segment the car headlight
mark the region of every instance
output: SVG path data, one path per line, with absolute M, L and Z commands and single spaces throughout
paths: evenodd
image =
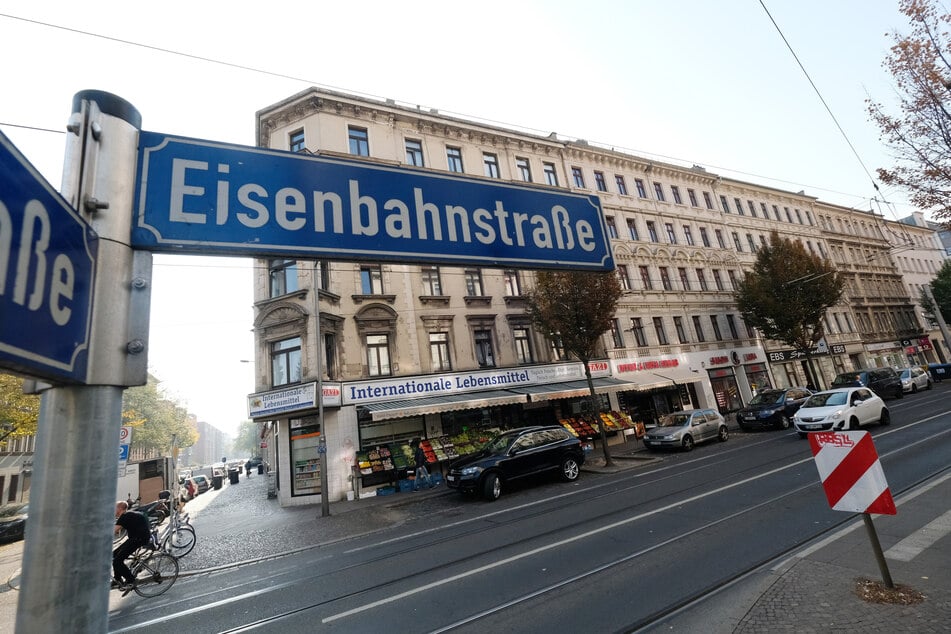
M 464 468 L 459 472 L 463 476 L 472 476 L 477 475 L 483 471 L 482 467 L 476 466 L 472 466 Z
M 829 420 L 836 421 L 841 419 L 844 417 L 845 411 L 841 409 L 837 410 L 828 416 Z
M 765 418 L 767 418 L 772 416 L 779 410 L 775 409 L 765 409 L 760 412 L 760 417 Z

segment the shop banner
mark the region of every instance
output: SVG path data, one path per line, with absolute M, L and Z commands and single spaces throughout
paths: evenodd
M 359 405 L 397 399 L 438 396 L 496 389 L 500 389 L 585 379 L 584 365 L 578 363 L 571 363 L 481 371 L 453 373 L 345 383 L 342 387 L 342 404 L 347 405 Z

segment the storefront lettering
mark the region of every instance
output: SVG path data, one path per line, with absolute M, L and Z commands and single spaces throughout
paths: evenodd
M 652 370 L 657 369 L 679 367 L 679 359 L 663 359 L 656 360 L 618 364 L 618 373 L 631 372 Z
M 436 378 L 431 380 L 420 380 L 414 379 L 402 382 L 379 385 L 346 385 L 348 402 L 355 402 L 406 396 L 418 396 L 451 393 L 459 390 L 503 386 L 524 385 L 531 381 L 528 371 L 522 370 L 480 375 L 472 374 Z
M 721 355 L 719 356 L 715 356 L 710 358 L 710 365 L 716 365 L 725 364 L 729 362 L 729 357 L 726 355 Z

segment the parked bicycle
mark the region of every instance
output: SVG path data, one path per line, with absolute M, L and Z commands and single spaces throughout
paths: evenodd
M 122 597 L 133 591 L 140 596 L 147 598 L 161 595 L 173 586 L 179 575 L 179 563 L 176 557 L 158 548 L 158 533 L 153 529 L 150 543 L 135 550 L 129 560 L 129 567 L 135 580 L 131 587 L 126 586 L 122 591 Z M 113 578 L 113 589 L 120 589 L 120 584 Z
M 185 556 L 194 548 L 197 539 L 194 527 L 190 526 L 190 519 L 188 513 L 183 514 L 177 506 L 169 514 L 168 520 L 158 537 L 158 542 L 164 551 L 178 558 Z

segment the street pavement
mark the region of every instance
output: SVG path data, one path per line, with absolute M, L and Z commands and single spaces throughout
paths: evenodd
M 859 586 L 882 585 L 883 578 L 861 516 L 829 536 L 764 567 L 668 617 L 650 631 L 722 633 L 799 632 L 950 632 L 951 624 L 951 472 L 896 499 L 897 516 L 872 516 L 891 579 L 904 595 L 920 595 L 921 601 L 906 605 L 870 601 L 858 596 Z M 199 539 L 194 550 L 180 560 L 183 575 L 195 575 L 276 557 L 400 525 L 418 514 L 418 505 L 435 496 L 458 495 L 443 485 L 434 489 L 330 503 L 328 516 L 323 516 L 320 504 L 281 508 L 276 499 L 267 499 L 266 475 L 254 474 L 197 497 L 186 505 Z M 0 633 L 13 631 L 22 541 L 0 547 Z M 583 470 L 591 475 L 637 468 L 653 460 L 633 444 L 614 447 L 615 465 L 606 469 L 594 453 Z

